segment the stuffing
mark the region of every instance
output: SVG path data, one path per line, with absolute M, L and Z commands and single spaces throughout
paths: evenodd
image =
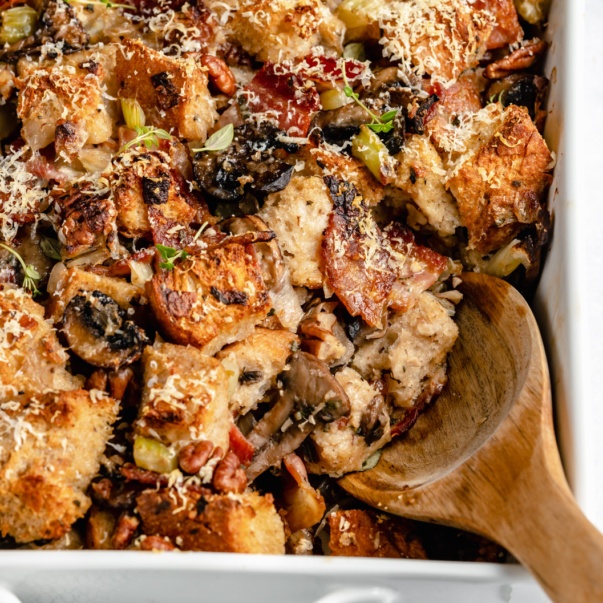
M 380 338 L 366 341 L 359 346 L 351 364 L 365 379 L 372 380 L 379 379 L 386 370 L 390 372 L 389 392 L 398 407 L 409 407 L 413 405 L 432 378 L 446 362 L 447 354 L 452 348 L 458 336 L 458 328 L 440 302 L 431 293 L 425 292 L 420 295 L 417 305 L 405 313 L 394 314 L 390 319 L 384 335 Z
M 544 209 L 542 205 L 544 194 L 552 179 L 550 173 L 553 163 L 552 155 L 525 108 L 512 105 L 504 109 L 497 102 L 494 108 L 481 110 L 493 116 L 489 127 L 481 128 L 483 119 L 475 119 L 470 123 L 468 139 L 465 150 L 455 162 L 453 169 L 447 181 L 447 185 L 457 201 L 461 222 L 467 229 L 469 237 L 468 248 L 486 254 L 507 244 L 525 227 L 540 220 Z
M 443 163 L 436 150 L 426 137 L 412 134 L 406 141 L 405 145 L 396 157 L 398 161 L 395 178 L 391 186 L 395 193 L 400 191 L 409 197 L 418 209 L 423 219 L 416 219 L 419 227 L 426 223 L 433 227 L 440 236 L 444 237 L 453 235 L 460 222 L 455 200 L 446 189 L 444 184 L 446 173 Z M 406 205 L 405 201 L 396 199 L 396 205 Z
M 428 559 L 419 529 L 420 525 L 413 521 L 380 513 L 370 510 L 351 510 L 336 510 L 328 515 L 328 521 L 330 529 L 329 547 L 333 556 L 395 558 Z
M 66 392 L 52 392 L 31 396 L 25 406 L 9 402 L 2 403 L 0 409 L 0 533 L 11 535 L 18 543 L 42 539 L 57 539 L 67 533 L 74 522 L 84 516 L 91 502 L 85 492 L 92 478 L 99 469 L 101 457 L 111 433 L 111 426 L 117 415 L 117 406 L 114 400 L 97 391 L 74 390 Z
M 360 470 L 367 459 L 391 440 L 390 417 L 384 398 L 375 387 L 361 377 L 359 373 L 346 366 L 334 376 L 343 387 L 350 401 L 350 414 L 345 421 L 336 421 L 326 424 L 322 424 L 309 435 L 313 446 L 313 453 L 307 467 L 309 472 L 321 474 L 325 473 L 337 477 L 349 472 Z
M 284 60 L 304 57 L 320 46 L 329 54 L 341 54 L 344 29 L 343 23 L 331 13 L 321 0 L 241 0 L 239 9 L 227 26 L 231 34 L 245 51 L 260 61 L 280 62 Z
M 67 353 L 59 343 L 56 332 L 49 322 L 44 319 L 44 308 L 33 301 L 30 295 L 19 289 L 6 285 L 0 285 L 0 402 L 11 400 L 24 401 L 37 392 L 51 390 L 72 390 L 82 386 L 82 380 L 68 372 L 66 366 L 68 359 Z
M 277 235 L 285 261 L 289 269 L 292 285 L 319 288 L 323 285 L 323 264 L 321 256 L 321 248 L 323 233 L 327 226 L 329 215 L 332 210 L 333 204 L 327 188 L 320 177 L 294 176 L 283 190 L 267 196 L 266 201 L 259 215 Z
M 247 553 L 252 554 L 285 554 L 285 536 L 283 524 L 275 508 L 270 494 L 262 496 L 256 492 L 240 494 L 214 495 L 200 489 L 184 487 L 177 489 L 145 490 L 137 499 L 137 509 L 142 521 L 143 534 L 166 536 L 177 542 L 182 550 Z
M 235 370 L 236 385 L 230 400 L 230 409 L 235 416 L 244 415 L 255 407 L 262 399 L 268 390 L 276 385 L 276 378 L 284 369 L 288 360 L 299 344 L 299 338 L 294 334 L 286 330 L 272 330 L 258 327 L 244 340 L 223 348 L 216 356 L 228 370 Z
M 148 285 L 148 293 L 152 309 L 165 335 L 176 343 L 195 345 L 208 355 L 213 355 L 227 344 L 244 339 L 252 332 L 254 327 L 264 319 L 270 310 L 270 298 L 256 257 L 251 246 L 237 243 L 227 243 L 192 255 L 180 262 L 170 271 L 161 269 Z
M 144 437 L 156 439 L 168 446 L 174 445 L 177 450 L 183 447 L 188 443 L 203 440 L 211 442 L 225 452 L 229 446 L 229 432 L 233 423 L 228 407 L 228 377 L 220 362 L 191 347 L 158 342 L 144 349 L 143 360 L 144 371 L 142 400 L 138 419 L 135 425 L 135 433 Z
M 523 31 L 519 23 L 517 11 L 513 0 L 478 0 L 474 2 L 474 8 L 482 10 L 484 9 L 494 16 L 495 20 L 493 29 L 486 43 L 486 49 L 489 50 L 509 46 L 521 41 L 523 37 Z
M 213 100 L 208 90 L 208 74 L 193 57 L 181 58 L 172 58 L 151 49 L 139 41 L 125 39 L 118 52 L 115 73 L 117 80 L 120 98 L 136 99 L 140 104 L 145 114 L 147 124 L 164 129 L 183 138 L 203 142 L 218 116 L 215 109 Z

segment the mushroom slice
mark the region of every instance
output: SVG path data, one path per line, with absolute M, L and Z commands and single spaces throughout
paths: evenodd
M 254 245 L 253 249 L 261 269 L 264 282 L 269 290 L 269 294 L 275 313 L 284 328 L 295 330 L 303 316 L 303 312 L 298 297 L 291 284 L 289 271 L 284 260 L 276 238 L 266 242 L 259 242 Z M 242 217 L 231 218 L 221 224 L 222 228 L 235 235 L 239 235 L 250 232 L 272 232 L 264 221 L 258 216 L 251 215 Z
M 325 364 L 313 356 L 304 352 L 297 352 L 293 356 L 288 369 L 281 375 L 282 387 L 280 398 L 258 423 L 247 437 L 248 441 L 255 447 L 258 452 L 247 470 L 247 475 L 250 482 L 270 467 L 278 463 L 282 458 L 296 449 L 314 429 L 318 421 L 330 423 L 348 414 L 350 410 L 350 402 L 343 388 L 330 372 Z
M 132 363 L 139 359 L 144 346 L 148 341 L 143 331 L 131 321 L 126 320 L 126 313 L 112 298 L 98 290 L 81 292 L 71 299 L 64 312 L 62 330 L 72 351 L 85 361 L 95 366 L 117 369 L 121 366 Z

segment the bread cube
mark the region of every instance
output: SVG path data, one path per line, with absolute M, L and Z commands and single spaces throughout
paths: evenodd
M 32 395 L 24 406 L 6 401 L 0 410 L 0 532 L 4 535 L 10 534 L 18 543 L 42 539 L 57 539 L 65 535 L 76 520 L 84 516 L 91 503 L 85 491 L 99 468 L 101 457 L 111 433 L 111 426 L 117 417 L 118 407 L 115 401 L 97 390 L 62 391 Z

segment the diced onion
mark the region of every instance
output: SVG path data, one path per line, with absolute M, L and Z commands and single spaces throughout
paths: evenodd
M 343 21 L 347 28 L 358 28 L 365 27 L 377 19 L 374 15 L 378 15 L 384 4 L 384 0 L 344 0 L 337 9 L 336 14 L 342 22 Z
M 323 92 L 320 96 L 320 100 L 323 110 L 332 110 L 337 109 L 343 106 L 349 102 L 349 101 L 342 89 L 336 88 Z
M 137 287 L 144 288 L 146 283 L 152 279 L 154 275 L 153 269 L 149 264 L 132 260 L 128 261 L 131 271 L 131 283 Z
M 176 451 L 155 440 L 136 435 L 134 443 L 133 452 L 135 464 L 140 468 L 161 473 L 169 473 L 178 467 L 177 455 Z
M 235 360 L 229 357 L 224 357 L 226 358 L 221 359 L 221 363 L 225 370 L 228 376 L 228 395 L 229 401 L 234 394 L 238 385 L 240 371 L 238 365 Z
M 124 120 L 128 128 L 133 129 L 144 126 L 146 120 L 144 112 L 142 108 L 136 99 L 131 99 L 121 98 L 120 101 Z
M 0 43 L 5 44 L 14 44 L 26 38 L 34 33 L 38 19 L 38 14 L 32 7 L 25 5 L 4 10 L 1 14 L 2 22 L 0 29 Z

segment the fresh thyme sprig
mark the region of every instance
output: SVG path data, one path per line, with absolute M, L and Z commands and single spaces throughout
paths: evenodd
M 344 61 L 342 68 L 342 73 L 344 84 L 344 93 L 347 97 L 351 98 L 361 107 L 367 112 L 372 119 L 371 123 L 365 125 L 375 133 L 385 133 L 391 131 L 394 126 L 394 119 L 397 113 L 397 110 L 391 110 L 381 115 L 379 115 L 371 111 L 360 99 L 358 93 L 354 92 L 353 88 L 349 84 L 346 73 Z
M 125 151 L 130 148 L 138 145 L 142 143 L 149 149 L 157 148 L 159 145 L 159 139 L 169 140 L 173 137 L 166 131 L 152 126 L 135 126 L 134 129 L 137 135 L 137 137 L 127 143 L 120 149 L 120 153 Z
M 33 297 L 41 293 L 37 288 L 36 281 L 40 280 L 41 276 L 35 267 L 30 264 L 26 264 L 20 254 L 14 249 L 0 242 L 0 246 L 13 255 L 18 260 L 22 267 L 24 276 L 23 281 L 23 288 L 31 292 Z
M 185 249 L 178 250 L 174 248 L 160 244 L 156 244 L 157 249 L 163 262 L 160 263 L 160 267 L 170 271 L 174 269 L 176 260 L 182 260 L 190 255 Z M 196 242 L 199 237 L 208 225 L 208 222 L 204 222 L 198 230 L 193 239 L 193 243 Z

